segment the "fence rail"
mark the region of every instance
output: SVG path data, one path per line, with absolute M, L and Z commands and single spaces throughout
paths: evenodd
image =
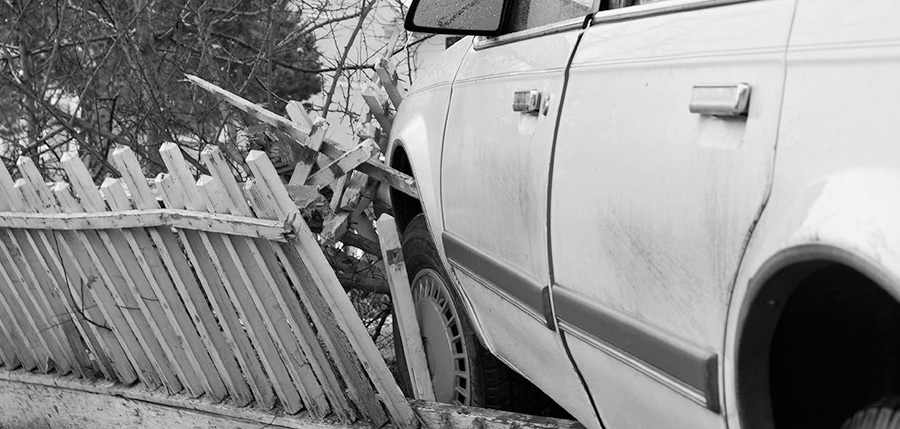
M 378 427 L 389 421 L 401 427 L 415 427 L 418 423 L 348 299 L 268 158 L 262 152 L 252 151 L 246 160 L 253 178 L 238 184 L 221 154 L 213 147 L 201 155 L 211 175 L 195 179 L 176 144 L 166 144 L 159 150 L 168 171 L 155 179 L 160 202 L 149 186 L 132 151 L 124 146 L 114 150 L 113 159 L 123 178 L 107 178 L 99 189 L 76 154 L 64 156 L 61 163 L 70 182 L 47 184 L 30 158 L 18 159 L 19 179 L 14 181 L 8 170 L 0 166 L 0 361 L 8 370 L 19 368 L 32 372 L 66 374 L 87 379 L 103 378 L 123 385 L 263 410 L 279 410 L 320 419 L 328 417 L 348 423 L 363 419 Z

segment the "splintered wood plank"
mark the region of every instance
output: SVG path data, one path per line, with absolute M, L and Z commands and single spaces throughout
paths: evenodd
M 357 171 L 352 171 L 348 176 L 346 187 L 342 196 L 336 204 L 332 205 L 332 210 L 342 209 L 350 211 L 354 210 L 356 208 L 362 197 L 363 192 L 369 180 L 367 175 L 364 174 Z
M 65 270 L 57 243 L 57 236 L 51 232 L 40 231 L 20 231 L 8 232 L 19 239 L 20 243 L 29 242 L 25 247 L 33 250 L 37 260 L 48 275 L 55 294 L 61 298 L 64 306 L 80 335 L 74 333 L 68 337 L 74 356 L 86 370 L 93 372 L 93 366 L 89 356 L 85 356 L 83 347 L 87 346 L 101 372 L 110 380 L 115 380 L 115 372 L 107 351 L 101 341 L 95 326 L 90 325 L 84 317 L 84 312 L 74 302 L 73 293 L 65 274 Z M 15 189 L 6 167 L 0 166 L 0 191 L 3 197 L 2 207 L 6 210 L 55 213 L 59 211 L 55 198 L 48 192 L 40 175 L 30 162 L 20 163 L 21 174 L 30 182 L 39 184 L 39 190 L 32 192 L 25 192 L 26 185 Z M 92 297 L 88 296 L 83 300 L 95 320 L 105 323 L 101 315 L 95 308 Z M 113 341 L 112 333 L 107 332 Z M 82 337 L 87 344 L 81 342 Z M 52 240 L 47 236 L 52 234 Z M 128 361 L 122 361 L 128 366 Z
M 291 377 L 259 312 L 255 310 L 252 283 L 243 266 L 243 261 L 230 250 L 231 240 L 225 235 L 200 233 L 200 238 L 205 249 L 222 280 L 229 297 L 244 324 L 258 352 L 275 390 L 286 411 L 292 414 L 299 412 L 303 407 L 303 402 L 297 389 L 291 381 Z M 172 178 L 171 185 L 164 182 L 161 188 L 171 203 L 184 204 L 187 209 L 197 211 L 206 211 L 204 200 L 196 187 L 189 169 L 179 149 L 174 144 L 169 143 L 162 145 L 160 152 Z
M 332 405 L 332 409 L 342 421 L 351 421 L 355 419 L 355 412 L 348 402 L 326 356 L 321 347 L 314 332 L 308 323 L 307 312 L 298 301 L 286 280 L 277 260 L 272 253 L 269 242 L 259 239 L 246 242 L 263 273 L 267 275 L 266 279 L 271 291 L 271 295 L 280 307 L 296 337 L 303 353 Z M 212 201 L 216 194 L 212 188 L 206 193 L 211 202 L 208 206 L 217 205 L 238 216 L 253 216 L 244 193 L 228 168 L 225 159 L 214 149 L 205 152 L 202 158 L 205 165 L 212 174 L 216 182 L 227 192 L 227 198 L 220 198 L 221 203 L 217 204 Z M 248 184 L 252 185 L 253 180 L 249 179 Z
M 387 58 L 381 57 L 375 68 L 376 73 L 390 100 L 393 105 L 395 110 L 398 109 L 406 95 L 406 90 L 400 84 L 398 75 L 394 63 Z
M 405 360 L 415 399 L 434 401 L 434 393 L 416 313 L 398 231 L 393 217 L 384 213 L 378 220 L 377 225 L 385 268 L 385 272 L 391 291 L 391 298 L 394 311 L 395 322 L 399 327 Z
M 275 406 L 275 393 L 267 374 L 280 374 L 277 367 L 271 368 L 267 362 L 260 362 L 254 349 L 253 343 L 265 344 L 264 340 L 256 338 L 251 330 L 245 330 L 244 325 L 225 285 L 229 280 L 221 277 L 224 271 L 218 264 L 217 255 L 208 253 L 209 238 L 201 237 L 202 233 L 195 231 L 178 230 L 168 238 L 162 230 L 161 234 L 167 243 L 177 244 L 174 238 L 176 236 L 185 250 L 192 265 L 197 271 L 200 283 L 211 306 L 221 322 L 225 338 L 249 383 L 258 408 L 269 410 Z M 167 206 L 183 208 L 184 204 L 180 193 L 171 176 L 160 173 L 155 182 Z M 140 198 L 150 199 L 153 195 L 145 195 Z M 260 352 L 260 357 L 264 357 L 264 352 Z
M 379 161 L 371 159 L 366 163 L 360 165 L 357 170 L 383 182 L 407 195 L 420 200 L 419 192 L 415 180 L 410 176 L 388 166 Z M 378 164 L 380 168 L 371 168 L 371 164 Z
M 70 281 L 75 308 L 80 308 L 90 322 L 104 338 L 103 344 L 108 354 L 120 381 L 126 384 L 132 384 L 138 381 L 138 372 L 143 373 L 148 365 L 138 366 L 135 349 L 140 349 L 119 308 L 90 257 L 79 233 L 66 231 L 61 231 L 56 234 L 61 238 L 58 242 L 62 250 L 64 265 L 63 272 Z M 77 211 L 78 203 L 71 194 L 70 185 L 66 183 L 57 183 L 52 190 L 61 210 Z M 85 294 L 90 296 L 90 301 L 84 298 Z
M 305 183 L 311 171 L 319 156 L 319 152 L 329 126 L 328 122 L 321 118 L 317 118 L 311 126 L 310 135 L 307 145 L 310 150 L 308 154 L 300 159 L 297 163 L 288 184 L 298 186 Z
M 393 117 L 389 111 L 385 107 L 388 100 L 387 94 L 370 83 L 363 91 L 361 95 L 369 108 L 370 112 L 375 118 L 384 133 L 389 135 L 392 127 Z
M 292 219 L 297 236 L 285 250 L 300 260 L 292 261 L 303 264 L 312 276 L 313 282 L 327 302 L 328 308 L 332 309 L 339 327 L 345 332 L 350 343 L 388 410 L 394 424 L 400 427 L 417 427 L 417 420 L 384 361 L 357 314 L 353 306 L 311 232 L 299 212 L 298 208 L 294 205 L 270 160 L 261 151 L 251 151 L 247 158 L 247 162 L 258 182 L 273 195 L 279 210 L 279 218 Z
M 378 155 L 380 151 L 374 141 L 370 139 L 362 142 L 353 149 L 335 160 L 322 169 L 308 178 L 305 184 L 312 186 L 318 186 L 320 189 L 337 179 L 347 174 L 361 164 Z
M 286 106 L 286 110 L 290 119 L 294 122 L 308 129 L 312 127 L 316 118 L 309 114 L 303 105 L 299 101 L 290 100 Z
M 235 405 L 244 406 L 252 401 L 253 396 L 247 383 L 243 378 L 232 347 L 226 339 L 208 305 L 207 300 L 198 286 L 189 264 L 174 235 L 169 228 L 148 228 L 137 244 L 147 251 L 141 252 L 149 263 L 142 265 L 147 276 L 155 280 L 151 285 L 170 310 L 166 313 L 177 336 L 184 343 L 182 348 L 193 354 L 198 354 L 201 358 L 194 358 L 203 366 L 207 364 L 203 355 L 208 352 Z M 126 146 L 114 150 L 113 158 L 126 180 L 137 208 L 145 210 L 159 206 L 143 176 L 134 154 Z M 117 209 L 127 207 L 128 201 L 120 181 L 106 181 L 103 188 L 111 205 Z M 171 280 L 165 276 L 165 272 L 169 273 Z M 200 348 L 201 340 L 206 349 Z M 154 245 L 159 255 L 153 252 Z M 184 307 L 179 306 L 183 301 Z
M 356 199 L 351 195 L 352 200 L 344 203 L 344 209 L 353 211 L 350 217 L 350 227 L 356 231 L 361 236 L 367 240 L 377 244 L 379 240 L 377 233 L 374 228 L 374 223 L 371 219 L 366 211 L 367 207 L 374 201 L 379 187 L 381 183 L 373 179 L 368 179 L 365 183 L 364 187 L 360 190 Z M 348 187 L 348 192 L 356 193 L 357 187 L 356 183 Z M 368 177 L 363 174 L 358 173 L 363 178 Z
M 323 244 L 328 245 L 332 245 L 341 239 L 348 229 L 351 212 L 345 211 L 333 212 L 324 220 L 321 235 Z
M 324 393 L 312 370 L 305 352 L 291 330 L 297 326 L 285 311 L 286 305 L 273 290 L 277 290 L 273 274 L 278 275 L 269 271 L 255 243 L 246 239 L 233 238 L 223 241 L 232 257 L 243 262 L 244 271 L 248 277 L 244 278 L 244 283 L 252 289 L 250 295 L 270 334 L 277 349 L 302 397 L 304 403 L 312 415 L 323 418 L 330 410 Z M 236 210 L 216 179 L 210 176 L 201 176 L 196 186 L 205 200 L 208 211 L 217 212 Z
M 202 79 L 192 75 L 185 75 L 188 80 L 219 98 L 231 104 L 239 109 L 287 134 L 302 145 L 306 145 L 310 135 L 310 127 L 306 127 L 300 124 L 294 124 L 289 120 Z M 415 198 L 419 198 L 415 183 L 412 177 L 388 166 L 377 160 L 371 159 L 365 163 L 359 166 L 358 170 L 387 183 L 401 191 Z M 338 144 L 326 138 L 323 142 L 319 152 L 333 159 L 340 157 L 344 152 Z

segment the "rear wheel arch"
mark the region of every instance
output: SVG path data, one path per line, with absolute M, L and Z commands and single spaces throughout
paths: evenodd
M 837 427 L 859 409 L 886 396 L 900 394 L 900 305 L 897 279 L 880 270 L 874 262 L 843 249 L 823 244 L 809 244 L 783 250 L 768 260 L 751 280 L 739 320 L 735 364 L 735 393 L 742 427 L 764 428 L 803 427 L 816 424 L 820 427 Z
M 424 212 L 422 205 L 420 201 L 394 188 L 390 188 L 389 193 L 394 217 L 399 231 L 403 232 L 412 220 L 419 214 Z M 389 165 L 393 168 L 410 176 L 415 177 L 412 167 L 411 162 L 403 143 L 398 140 L 393 143 L 390 153 Z

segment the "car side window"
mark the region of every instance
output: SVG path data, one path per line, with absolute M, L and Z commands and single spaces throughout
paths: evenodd
M 511 10 L 507 32 L 517 32 L 584 16 L 592 12 L 594 0 L 542 0 L 520 1 L 512 0 Z

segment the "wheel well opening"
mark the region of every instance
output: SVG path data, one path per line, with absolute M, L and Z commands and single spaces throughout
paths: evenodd
M 402 233 L 415 216 L 423 212 L 421 204 L 419 200 L 404 193 L 396 189 L 392 188 L 389 190 L 393 213 L 399 231 Z M 406 152 L 402 146 L 398 146 L 394 151 L 391 161 L 391 167 L 404 173 L 413 176 L 412 166 Z
M 743 427 L 759 428 L 839 427 L 857 411 L 887 396 L 900 394 L 900 303 L 884 289 L 858 271 L 844 265 L 819 261 L 802 263 L 780 270 L 758 291 L 745 321 L 737 356 L 737 389 Z

